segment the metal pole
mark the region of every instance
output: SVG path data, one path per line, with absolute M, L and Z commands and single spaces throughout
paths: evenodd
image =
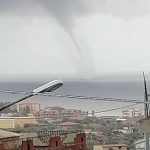
M 33 96 L 34 96 L 34 94 L 30 94 L 30 95 L 24 97 L 18 100 L 7 105 L 1 108 L 0 107 L 0 112 L 5 109 L 15 104 L 24 100 Z
M 148 99 L 147 88 L 145 76 L 143 71 L 144 85 L 144 90 L 145 88 L 144 97 L 144 103 L 145 101 L 144 108 L 144 118 L 148 118 L 149 115 L 148 110 L 148 104 L 145 102 L 148 102 Z M 149 150 L 149 133 L 144 133 L 145 143 L 145 150 Z

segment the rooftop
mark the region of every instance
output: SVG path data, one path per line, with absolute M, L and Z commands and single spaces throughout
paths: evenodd
M 26 103 L 22 103 L 18 105 L 41 105 L 38 103 L 32 102 L 28 102 Z
M 15 133 L 2 130 L 0 130 L 0 139 L 3 139 L 15 137 L 20 137 L 22 135 L 20 134 Z
M 107 144 L 105 145 L 101 145 L 101 146 L 106 148 L 111 147 L 127 147 L 127 145 L 125 144 Z
M 28 138 L 32 138 L 33 140 L 34 147 L 35 146 L 48 146 L 48 143 L 43 143 L 39 138 L 37 133 L 35 132 L 31 133 L 33 132 L 29 133 L 22 133 L 21 138 L 25 139 Z
M 0 119 L 35 119 L 37 117 L 32 116 L 34 117 L 1 117 L 0 115 Z
M 80 123 L 70 122 L 64 122 L 58 125 L 63 126 L 71 126 L 78 125 Z
M 70 133 L 72 134 L 68 134 L 66 138 L 63 140 L 63 144 L 75 143 L 74 142 L 74 138 L 76 137 L 76 133 Z

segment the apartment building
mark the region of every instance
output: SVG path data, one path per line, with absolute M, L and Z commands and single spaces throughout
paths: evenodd
M 40 112 L 40 117 L 44 117 L 55 118 L 61 118 L 65 117 L 69 118 L 80 119 L 82 117 L 82 113 L 81 110 L 69 109 L 62 108 L 58 106 L 54 106 L 56 107 L 48 107 L 41 111 Z
M 19 113 L 21 113 L 22 114 L 25 108 L 26 110 L 27 106 L 30 110 L 30 114 L 31 113 L 39 112 L 41 107 L 39 103 L 23 103 L 19 104 Z
M 127 109 L 123 109 L 122 112 L 122 117 L 131 117 L 142 116 L 143 112 L 143 109 L 141 108 L 136 109 L 138 108 L 125 108 Z
M 62 109 L 61 116 L 64 117 L 78 117 L 82 115 L 81 110 L 69 109 L 64 109 L 63 111 Z

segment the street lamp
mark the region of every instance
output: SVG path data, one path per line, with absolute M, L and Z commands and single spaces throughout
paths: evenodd
M 0 107 L 0 111 L 1 111 L 13 105 L 26 99 L 38 94 L 46 92 L 51 92 L 57 89 L 63 85 L 63 82 L 60 80 L 54 80 L 37 88 L 33 90 L 31 94 L 19 99 L 18 100 L 11 103 L 1 108 Z

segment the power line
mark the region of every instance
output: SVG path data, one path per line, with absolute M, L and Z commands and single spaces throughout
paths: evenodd
M 100 113 L 112 111 L 119 110 L 125 108 L 131 107 L 136 105 L 140 105 L 138 104 L 131 104 L 133 105 L 129 105 L 121 107 L 110 109 L 96 112 L 94 110 L 94 114 L 96 113 Z M 89 114 L 93 114 L 93 113 L 86 113 Z
M 106 98 L 95 97 L 89 96 L 90 97 L 78 95 L 74 96 L 76 95 L 70 95 L 54 94 L 44 93 L 42 94 L 37 94 L 38 96 L 42 96 L 57 97 L 64 98 L 73 99 L 88 100 L 103 101 L 116 102 L 131 103 L 135 103 L 133 104 L 121 107 L 110 109 L 100 111 L 96 112 L 94 112 L 94 114 L 96 113 L 100 113 L 112 111 L 119 110 L 125 108 L 131 107 L 136 105 L 143 104 L 143 102 L 138 100 L 132 99 L 131 100 L 122 98 L 121 100 L 121 98 L 117 99 L 113 98 L 108 98 L 104 97 Z M 32 92 L 18 91 L 4 90 L 0 90 L 0 92 L 2 92 L 12 94 L 32 94 Z M 93 114 L 91 113 L 85 113 L 88 114 Z
M 118 110 L 131 107 L 133 106 L 140 105 L 138 104 L 131 104 L 133 105 L 122 106 L 124 107 L 119 107 L 111 109 L 104 110 L 100 111 L 94 111 L 94 114 L 102 113 L 107 112 Z M 93 114 L 92 111 L 90 114 L 89 112 L 82 115 L 86 115 Z M 69 114 L 68 116 L 66 115 L 65 117 L 69 117 Z M 48 117 L 43 117 L 45 118 L 50 118 Z M 42 118 L 42 117 L 38 117 L 41 118 Z
M 101 101 L 120 102 L 129 103 L 133 103 L 142 104 L 143 102 L 139 100 L 133 99 L 117 98 L 109 98 L 105 97 L 103 98 L 90 96 L 76 95 L 71 95 L 55 94 L 44 93 L 42 94 L 37 94 L 38 96 L 42 96 L 57 97 L 64 98 L 75 99 L 90 100 Z M 0 92 L 2 92 L 12 94 L 32 94 L 32 92 L 18 91 L 4 90 L 0 90 Z

